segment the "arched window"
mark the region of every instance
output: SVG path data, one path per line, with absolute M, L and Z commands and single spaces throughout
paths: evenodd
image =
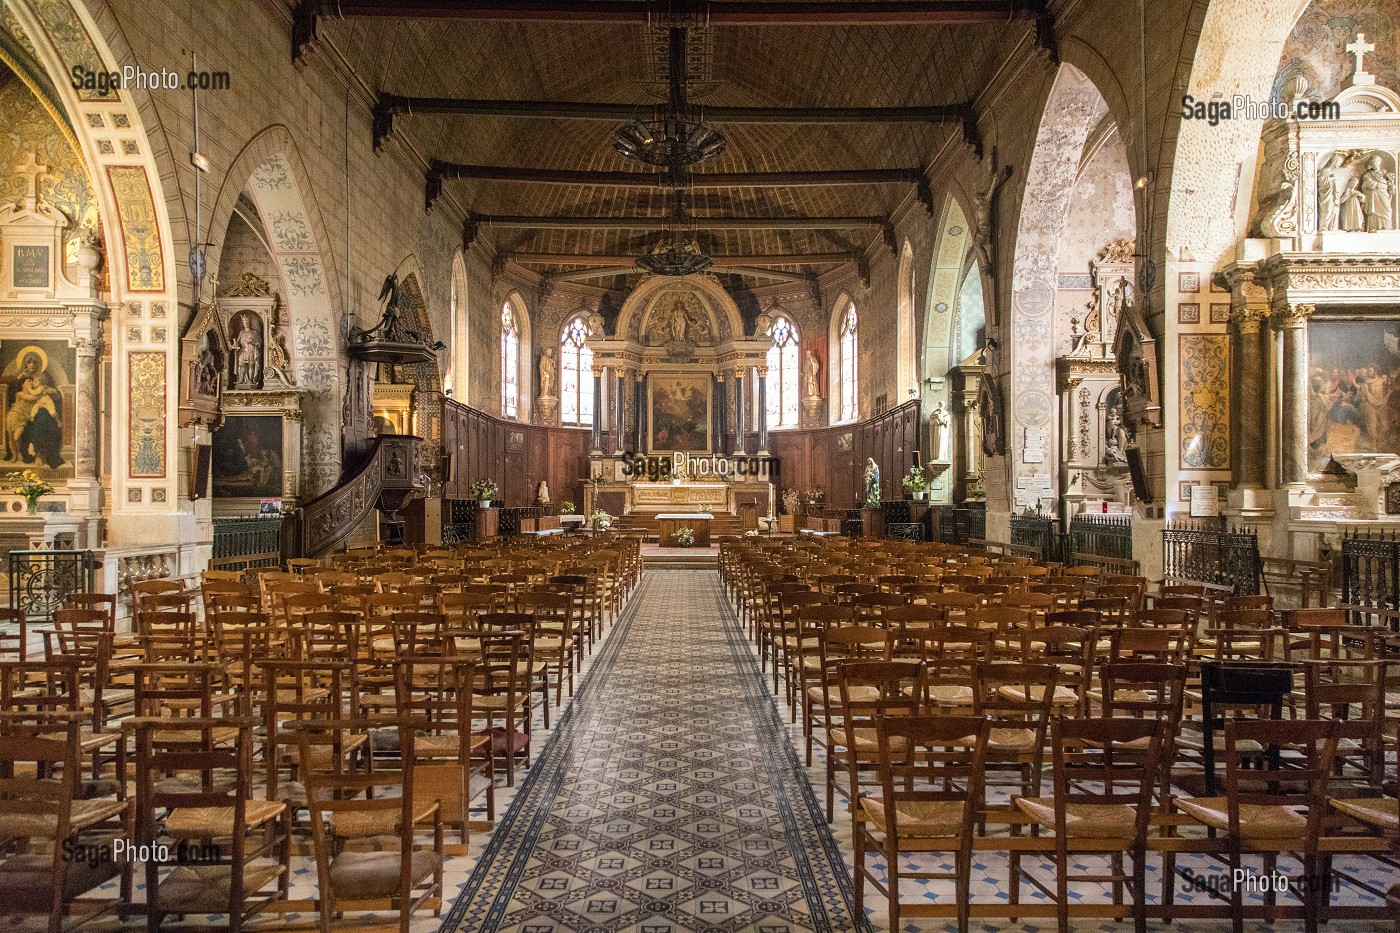
M 848 306 L 841 319 L 838 334 L 839 421 L 853 421 L 857 416 L 857 392 L 858 318 L 856 308 L 852 301 Z
M 446 369 L 445 388 L 450 390 L 453 398 L 464 405 L 469 403 L 469 358 L 466 314 L 467 302 L 466 272 L 460 251 L 453 259 L 449 300 L 449 355 Z
M 595 400 L 592 373 L 593 352 L 586 344 L 588 330 L 584 317 L 579 316 L 567 323 L 562 333 L 560 354 L 561 368 L 560 391 L 561 423 L 587 426 L 592 424 Z
M 519 411 L 519 367 L 520 347 L 519 326 L 515 312 L 508 301 L 503 307 L 501 322 L 501 391 L 503 415 L 509 418 L 517 418 Z
M 769 428 L 795 427 L 798 423 L 799 397 L 799 340 L 797 330 L 786 316 L 776 315 L 770 333 L 774 342 L 767 355 L 767 424 Z

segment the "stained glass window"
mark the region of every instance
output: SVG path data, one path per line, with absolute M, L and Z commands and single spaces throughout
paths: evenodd
M 796 328 L 788 318 L 780 315 L 775 317 L 770 334 L 774 342 L 767 355 L 767 423 L 769 428 L 795 427 L 798 423 L 799 399 L 799 341 Z
M 560 387 L 561 423 L 587 426 L 592 424 L 594 406 L 594 385 L 592 375 L 592 364 L 593 352 L 586 344 L 588 332 L 584 317 L 576 317 L 565 326 L 561 340 L 561 378 Z
M 839 336 L 840 421 L 854 420 L 857 416 L 857 360 L 858 348 L 857 337 L 858 319 L 855 305 L 851 303 L 841 321 Z
M 502 410 L 505 417 L 514 418 L 518 416 L 519 406 L 519 332 L 514 310 L 508 302 L 503 307 L 501 322 L 501 368 L 502 390 Z

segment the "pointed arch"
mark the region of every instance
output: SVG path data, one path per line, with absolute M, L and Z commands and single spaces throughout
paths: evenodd
M 916 332 L 914 307 L 915 281 L 914 252 L 910 241 L 906 238 L 903 243 L 898 270 L 897 289 L 897 360 L 896 397 L 900 399 L 915 392 L 919 381 L 915 338 Z
M 854 299 L 843 291 L 833 306 L 829 326 L 829 371 L 830 423 L 835 424 L 852 422 L 859 418 L 859 313 Z

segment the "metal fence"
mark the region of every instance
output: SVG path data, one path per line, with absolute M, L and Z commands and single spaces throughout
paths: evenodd
M 24 614 L 25 619 L 48 619 L 56 609 L 62 608 L 69 594 L 94 592 L 95 572 L 100 563 L 91 550 L 11 550 L 9 556 L 10 607 Z
M 283 542 L 283 520 L 280 516 L 213 519 L 213 539 L 211 569 L 241 571 L 254 568 L 280 566 L 282 562 Z
M 1230 588 L 1235 595 L 1251 595 L 1259 593 L 1261 564 L 1257 537 L 1254 532 L 1242 531 L 1211 522 L 1178 522 L 1165 528 L 1162 533 L 1164 578 L 1167 582 L 1190 581 Z
M 1393 613 L 1400 610 L 1400 535 L 1381 532 L 1360 532 L 1344 536 L 1341 545 L 1341 570 L 1342 604 L 1349 607 L 1352 624 L 1368 624 L 1376 621 L 1368 616 L 1379 615 L 1391 625 L 1395 626 L 1395 616 L 1366 613 L 1361 607 L 1368 607 Z
M 1010 522 L 1011 545 L 1018 553 L 1031 557 L 1040 562 L 1060 561 L 1060 546 L 1055 520 L 1047 515 L 1011 515 Z
M 972 539 L 986 539 L 986 517 L 985 506 L 976 508 L 945 506 L 936 509 L 938 538 L 942 543 L 963 545 Z
M 1072 517 L 1064 545 L 1065 563 L 1078 566 L 1094 566 L 1112 573 L 1137 575 L 1138 565 L 1133 557 L 1132 514 L 1080 513 Z
M 539 506 L 529 506 L 527 507 L 515 507 L 501 508 L 499 512 L 498 529 L 498 534 L 505 536 L 519 535 L 522 520 L 537 520 L 542 517 L 544 510 Z

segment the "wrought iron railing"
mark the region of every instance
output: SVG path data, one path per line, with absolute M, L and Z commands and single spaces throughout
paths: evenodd
M 1131 514 L 1081 513 L 1072 517 L 1065 547 L 1065 562 L 1070 565 L 1095 566 L 1112 573 L 1137 574 L 1139 564 L 1133 559 L 1132 518 Z
M 1396 616 L 1383 614 L 1400 611 L 1400 534 L 1380 532 L 1360 532 L 1343 537 L 1341 545 L 1341 569 L 1342 603 L 1348 607 L 1352 624 L 1374 624 L 1382 622 L 1395 626 Z M 1362 607 L 1375 608 L 1377 613 L 1366 613 Z
M 500 508 L 499 517 L 498 534 L 505 536 L 511 536 L 520 534 L 522 520 L 538 520 L 543 514 L 543 509 L 538 506 L 530 506 L 526 507 L 520 507 Z
M 1037 515 L 1014 515 L 1010 517 L 1011 545 L 1037 560 L 1044 562 L 1060 560 L 1059 538 L 1055 521 L 1052 517 Z
M 214 518 L 213 523 L 213 537 L 211 569 L 241 571 L 254 568 L 280 566 L 282 562 L 283 544 L 283 521 L 281 516 L 267 517 Z
M 62 607 L 69 594 L 94 592 L 95 570 L 101 564 L 91 550 L 11 550 L 9 556 L 10 606 L 24 614 L 26 619 L 48 619 L 55 610 Z
M 1179 522 L 1165 528 L 1162 533 L 1164 578 L 1168 581 L 1190 581 L 1230 588 L 1235 595 L 1253 595 L 1259 592 L 1261 563 L 1257 535 L 1253 532 L 1222 527 L 1214 523 Z
M 961 507 L 940 507 L 936 509 L 938 533 L 938 541 L 949 544 L 965 544 L 972 539 L 986 539 L 986 514 L 984 506 L 970 507 L 965 505 Z

